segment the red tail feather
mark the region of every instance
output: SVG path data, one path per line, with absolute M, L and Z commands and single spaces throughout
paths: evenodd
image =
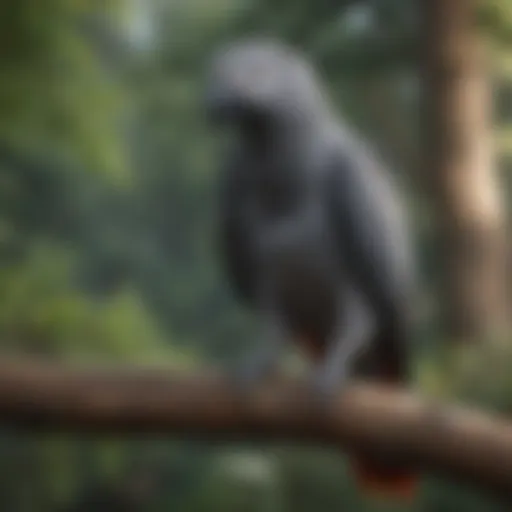
M 361 459 L 353 459 L 351 462 L 352 469 L 355 473 L 355 477 L 358 487 L 364 492 L 370 495 L 376 495 L 402 501 L 408 501 L 413 499 L 416 494 L 419 482 L 419 476 L 409 470 L 402 468 L 391 468 Z
M 358 458 L 350 460 L 351 466 L 354 473 L 357 485 L 366 495 L 372 495 L 400 501 L 412 501 L 416 495 L 420 480 L 419 475 L 405 468 L 390 467 L 376 462 Z M 316 343 L 314 338 L 303 336 L 297 340 L 307 356 L 314 361 L 320 361 L 325 355 L 325 348 L 322 343 Z M 386 361 L 381 361 L 378 371 L 380 385 L 397 386 L 402 385 L 402 379 L 397 377 L 397 372 L 394 367 L 386 367 Z
M 404 467 L 391 467 L 384 464 L 365 459 L 360 459 L 356 458 L 351 460 L 351 466 L 354 472 L 356 481 L 359 488 L 368 495 L 374 495 L 400 501 L 411 501 L 416 495 L 420 480 L 420 475 Z M 399 384 L 400 381 L 394 377 L 393 372 L 387 372 L 382 368 L 382 375 L 387 376 L 380 385 L 386 385 L 393 386 Z

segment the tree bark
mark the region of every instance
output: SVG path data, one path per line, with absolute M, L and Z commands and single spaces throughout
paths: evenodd
M 423 0 L 424 30 L 425 111 L 427 121 L 425 161 L 434 199 L 441 248 L 442 284 L 441 296 L 447 298 L 443 308 L 447 313 L 448 328 L 451 334 L 467 338 L 489 334 L 505 322 L 507 303 L 507 280 L 505 256 L 504 215 L 497 173 L 493 162 L 492 131 L 492 89 L 486 63 L 485 47 L 476 24 L 475 2 L 471 0 Z
M 0 362 L 0 421 L 3 425 L 37 431 L 46 429 L 97 432 L 172 434 L 222 438 L 280 440 L 334 445 L 347 450 L 364 454 L 379 454 L 392 453 L 394 457 L 414 467 L 436 472 L 512 499 L 512 425 L 501 419 L 454 407 L 444 408 L 424 401 L 409 394 L 368 385 L 356 384 L 323 406 L 314 401 L 314 396 L 301 383 L 289 381 L 274 382 L 248 393 L 242 393 L 227 379 L 218 373 L 205 371 L 187 376 L 172 375 L 166 370 L 107 367 L 86 368 L 32 360 L 2 358 Z

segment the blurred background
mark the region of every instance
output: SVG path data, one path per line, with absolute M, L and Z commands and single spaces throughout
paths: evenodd
M 423 0 L 4 0 L 0 6 L 0 341 L 3 352 L 28 353 L 71 361 L 144 363 L 191 369 L 202 364 L 230 364 L 253 343 L 254 319 L 239 308 L 222 277 L 214 247 L 218 145 L 203 117 L 201 98 L 204 65 L 215 45 L 244 35 L 273 34 L 301 48 L 320 70 L 341 114 L 370 141 L 397 176 L 407 195 L 424 283 L 424 326 L 419 333 L 415 361 L 418 388 L 439 397 L 473 402 L 486 409 L 512 410 L 512 358 L 504 320 L 510 312 L 507 226 L 512 150 L 512 3 L 508 0 Z M 26 435 L 5 428 L 0 431 L 0 511 L 11 512 L 96 511 L 259 512 L 368 511 L 384 509 L 360 499 L 345 468 L 342 452 L 283 445 L 217 444 L 209 441 L 60 435 Z M 499 509 L 476 491 L 429 476 L 419 501 L 405 510 L 487 512 Z

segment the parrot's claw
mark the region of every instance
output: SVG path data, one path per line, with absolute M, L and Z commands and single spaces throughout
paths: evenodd
M 237 389 L 243 392 L 248 392 L 255 388 L 268 377 L 271 369 L 270 365 L 263 361 L 257 360 L 252 360 L 239 364 L 232 373 L 233 382 Z
M 311 386 L 317 398 L 322 404 L 326 404 L 332 401 L 343 387 L 346 380 L 346 378 L 338 373 L 330 372 L 323 369 L 314 373 L 311 380 Z

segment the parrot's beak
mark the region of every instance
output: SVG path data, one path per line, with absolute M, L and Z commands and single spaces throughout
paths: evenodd
M 241 121 L 260 117 L 264 111 L 257 102 L 226 87 L 211 87 L 206 91 L 205 98 L 205 107 L 208 118 L 215 124 L 236 124 Z
M 205 108 L 209 120 L 216 124 L 228 122 L 238 115 L 240 110 L 240 106 L 233 96 L 219 90 L 218 88 L 213 87 L 206 91 L 205 100 Z

